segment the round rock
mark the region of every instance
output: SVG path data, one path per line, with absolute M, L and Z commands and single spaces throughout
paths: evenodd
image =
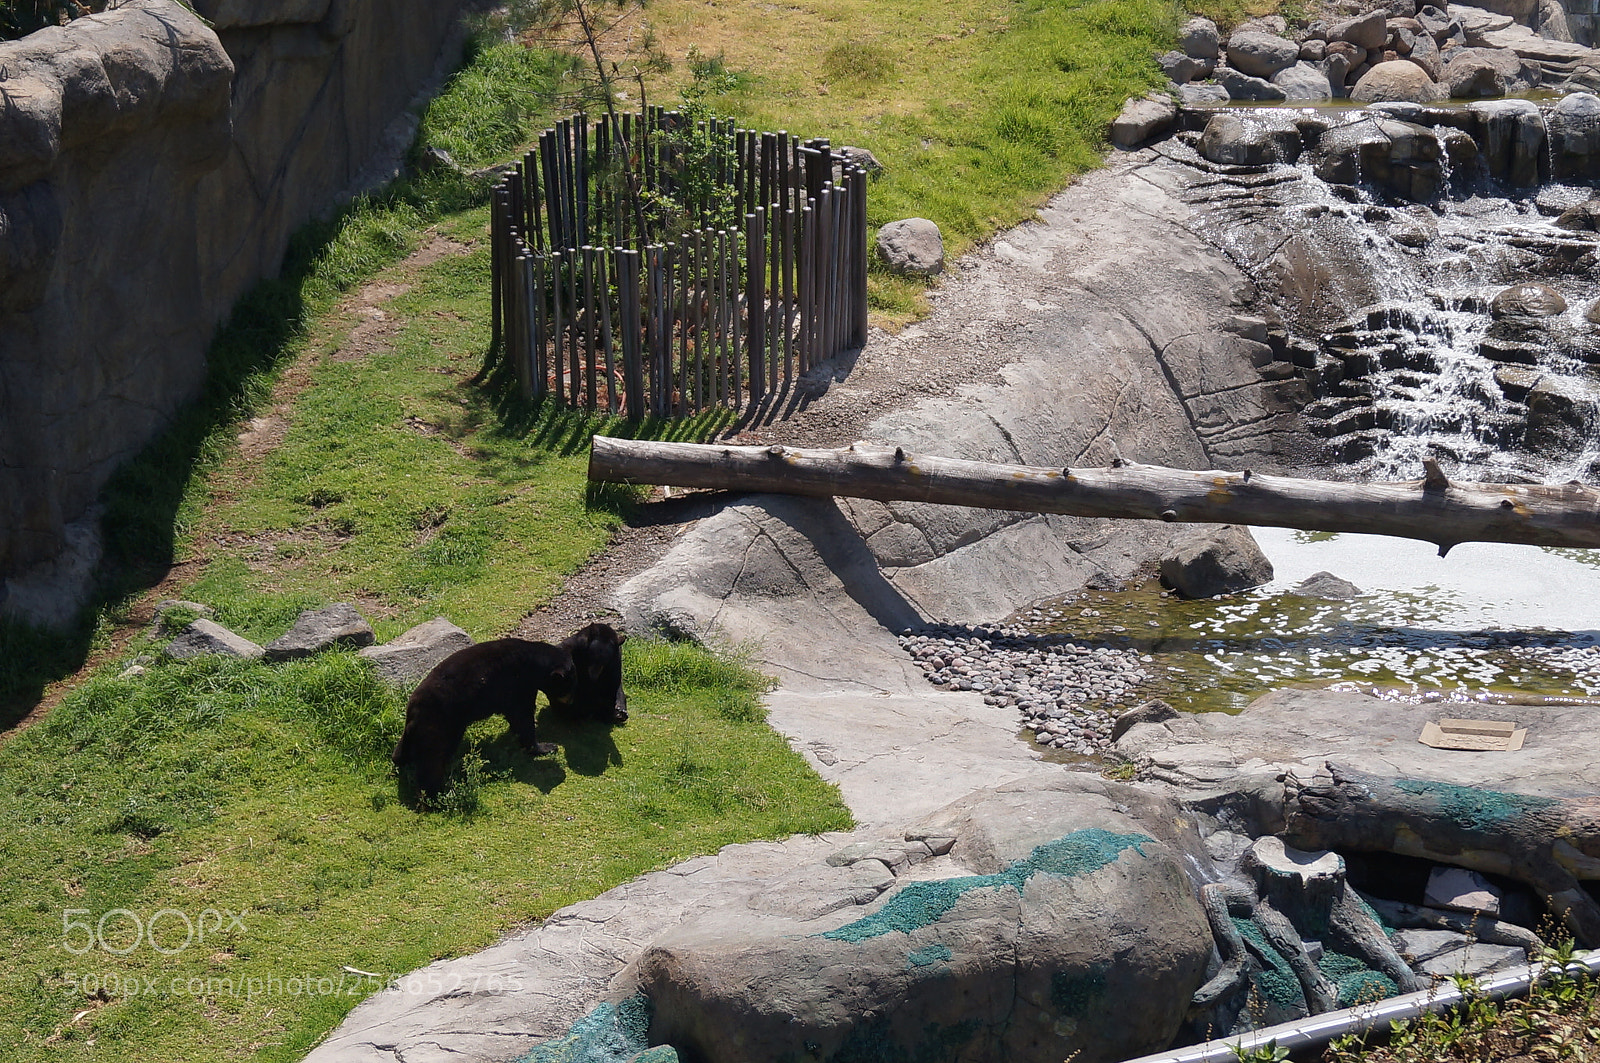
M 1566 300 L 1554 289 L 1541 283 L 1529 282 L 1511 286 L 1498 293 L 1491 302 L 1491 313 L 1496 317 L 1514 316 L 1533 317 L 1546 317 L 1561 314 L 1567 310 Z
M 944 264 L 944 251 L 941 232 L 934 222 L 921 218 L 910 218 L 887 223 L 879 230 L 876 241 L 877 252 L 882 260 L 891 270 L 905 274 L 931 276 L 942 271 Z

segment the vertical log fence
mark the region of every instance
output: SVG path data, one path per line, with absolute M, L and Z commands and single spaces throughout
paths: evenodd
M 634 417 L 691 415 L 711 406 L 753 409 L 816 365 L 865 342 L 867 255 L 866 172 L 820 140 L 738 128 L 729 120 L 691 122 L 679 113 L 651 107 L 646 113 L 605 114 L 593 123 L 582 113 L 554 125 L 493 191 L 491 213 L 493 342 L 528 398 L 550 395 L 568 404 Z

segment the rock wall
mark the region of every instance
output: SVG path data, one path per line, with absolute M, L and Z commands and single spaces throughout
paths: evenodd
M 368 163 L 396 145 L 396 125 L 415 96 L 460 53 L 454 27 L 463 1 L 382 3 L 377 0 L 196 0 L 194 7 L 210 26 L 173 0 L 130 0 L 109 11 L 0 45 L 0 581 L 54 558 L 113 471 L 158 433 L 176 409 L 198 392 L 213 329 L 251 284 L 278 271 L 291 232 L 359 182 Z

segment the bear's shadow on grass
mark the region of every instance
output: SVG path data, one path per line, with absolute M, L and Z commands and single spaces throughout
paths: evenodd
M 536 787 L 546 795 L 566 779 L 566 768 L 581 776 L 598 776 L 610 767 L 623 767 L 623 759 L 607 725 L 581 724 L 540 720 L 538 727 L 539 741 L 556 743 L 564 757 L 554 755 L 536 756 L 527 753 L 510 733 L 503 733 L 477 747 L 488 771 L 493 774 L 504 774 L 521 783 Z

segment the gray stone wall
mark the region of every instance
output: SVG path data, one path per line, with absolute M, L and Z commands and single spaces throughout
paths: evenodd
M 0 45 L 0 581 L 56 556 L 115 468 L 156 435 L 178 407 L 197 394 L 213 329 L 250 285 L 277 272 L 291 233 L 357 183 L 374 156 L 393 146 L 393 124 L 449 57 L 461 0 L 194 0 L 203 21 L 172 0 L 131 0 L 103 13 Z

